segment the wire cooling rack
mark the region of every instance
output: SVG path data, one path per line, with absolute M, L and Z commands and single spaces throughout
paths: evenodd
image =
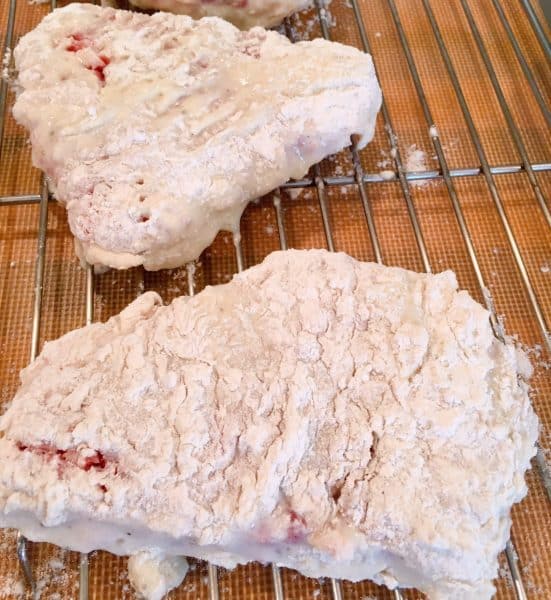
M 498 598 L 551 598 L 551 538 L 550 479 L 546 456 L 550 446 L 551 384 L 546 369 L 550 349 L 549 324 L 551 309 L 551 221 L 548 196 L 551 185 L 550 107 L 551 79 L 548 29 L 538 6 L 527 0 L 333 0 L 332 4 L 287 20 L 280 30 L 294 40 L 322 36 L 372 52 L 385 97 L 374 141 L 360 153 L 355 146 L 316 165 L 304 179 L 290 182 L 249 207 L 243 216 L 240 240 L 221 233 L 195 266 L 150 274 L 139 269 L 95 276 L 91 268 L 81 269 L 76 262 L 63 208 L 51 201 L 45 181 L 30 165 L 30 152 L 24 132 L 14 123 L 9 110 L 14 99 L 4 80 L 0 88 L 0 348 L 1 402 L 8 402 L 16 388 L 19 369 L 37 355 L 41 342 L 97 318 L 105 320 L 146 289 L 158 290 L 166 301 L 183 293 L 193 294 L 206 285 L 225 282 L 233 273 L 258 262 L 272 250 L 290 247 L 319 247 L 346 251 L 357 258 L 424 271 L 456 270 L 460 284 L 488 307 L 496 336 L 516 331 L 535 363 L 533 400 L 542 424 L 541 447 L 529 478 L 529 497 L 514 509 L 513 537 L 504 554 L 497 583 Z M 31 544 L 11 531 L 0 535 L 0 598 L 29 596 L 21 580 L 21 568 L 41 598 L 131 598 L 122 559 L 100 552 L 89 556 L 63 552 L 45 544 Z M 310 580 L 275 566 L 248 565 L 229 572 L 201 563 L 192 563 L 192 571 L 172 598 L 327 599 L 421 598 L 412 590 L 390 592 L 373 584 Z M 46 14 L 48 7 L 10 0 L 1 5 L 2 48 L 9 49 Z

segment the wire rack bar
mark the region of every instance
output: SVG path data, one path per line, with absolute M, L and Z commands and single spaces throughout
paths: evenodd
M 2 50 L 2 56 L 0 62 L 1 63 L 7 55 L 7 52 L 10 52 L 10 56 L 9 60 L 11 61 L 11 51 L 13 47 L 13 34 L 15 21 L 16 5 L 16 0 L 10 0 L 8 12 L 8 17 L 5 40 L 4 46 Z M 0 160 L 2 155 L 3 139 L 8 89 L 8 82 L 2 77 L 0 77 Z M 7 66 L 9 69 L 9 63 Z
M 511 541 L 507 541 L 505 552 L 508 566 L 512 576 L 512 579 L 516 595 L 519 600 L 528 600 L 526 592 L 523 586 L 520 571 L 518 565 L 517 554 Z
M 80 553 L 79 558 L 79 600 L 88 600 L 89 596 L 89 558 L 88 554 L 84 553 Z
M 208 563 L 208 580 L 209 600 L 219 600 L 220 598 L 218 579 L 218 571 L 217 566 L 210 563 Z
M 522 163 L 541 209 L 548 224 L 551 228 L 551 216 L 544 197 L 537 180 L 532 170 L 527 151 L 518 128 L 515 123 L 506 99 L 489 56 L 477 25 L 468 4 L 466 0 L 460 0 L 463 9 L 480 54 L 484 63 L 501 110 L 505 118 L 510 133 L 514 143 L 521 157 Z
M 281 250 L 288 250 L 287 238 L 284 226 L 284 220 L 283 213 L 281 205 L 281 195 L 278 189 L 273 196 L 273 202 L 276 213 L 276 218 L 278 229 L 279 238 L 280 246 Z
M 94 316 L 94 295 L 95 291 L 94 270 L 92 265 L 86 263 L 85 272 L 85 324 L 89 325 L 93 322 Z M 88 600 L 89 596 L 89 555 L 85 553 L 80 553 L 79 558 L 79 600 Z
M 37 253 L 35 266 L 34 289 L 34 296 L 30 358 L 30 362 L 34 361 L 38 353 L 43 295 L 43 288 L 45 264 L 45 254 L 47 235 L 48 207 L 48 189 L 46 180 L 43 177 L 42 184 L 41 197 L 38 228 L 37 249 Z
M 328 250 L 334 252 L 335 250 L 333 237 L 333 233 L 331 228 L 330 219 L 327 203 L 325 187 L 325 183 L 320 175 L 320 170 L 319 165 L 315 165 L 314 169 L 315 173 L 315 185 L 317 192 L 322 219 L 324 232 Z
M 94 295 L 95 291 L 94 270 L 92 265 L 88 264 L 87 263 L 85 271 L 85 324 L 89 325 L 93 322 L 94 316 Z
M 363 183 L 362 168 L 357 146 L 357 139 L 353 139 L 351 148 L 356 182 L 359 190 L 363 209 L 367 224 L 375 261 L 382 264 L 382 253 L 379 241 L 376 235 L 375 224 L 371 204 Z
M 402 163 L 401 154 L 398 145 L 397 138 L 386 102 L 383 95 L 381 110 L 391 150 L 390 155 L 394 161 L 396 169 L 395 173 L 398 177 L 412 226 L 414 230 L 416 241 L 425 270 L 430 273 L 430 265 L 426 246 L 408 184 L 407 174 Z M 364 52 L 372 55 L 371 48 L 362 15 L 357 0 L 352 0 L 352 8 Z M 353 145 L 352 152 L 356 180 L 361 176 L 361 162 Z M 372 243 L 374 248 L 379 246 L 375 230 L 369 223 L 369 219 L 366 212 Z M 375 73 L 377 73 L 377 67 L 374 60 Z
M 364 183 L 388 183 L 398 181 L 403 184 L 403 188 L 408 189 L 405 183 L 429 180 L 439 180 L 444 178 L 443 173 L 439 170 L 413 171 L 404 171 L 395 139 L 391 148 L 391 153 L 396 150 L 395 161 L 399 162 L 400 168 L 390 172 L 392 177 L 383 176 L 381 172 L 363 174 L 362 178 Z M 475 177 L 483 174 L 483 169 L 479 166 L 450 169 L 449 174 L 451 178 L 466 177 Z M 494 175 L 504 175 L 522 173 L 526 169 L 521 165 L 489 166 L 490 172 Z M 357 185 L 356 176 L 324 176 L 323 180 L 326 185 Z M 304 178 L 300 180 L 293 180 L 281 185 L 280 189 L 288 189 L 314 186 L 314 179 Z M 551 163 L 532 163 L 533 172 L 542 172 L 551 171 Z M 393 134 L 389 132 L 389 137 Z
M 23 573 L 25 581 L 31 591 L 32 596 L 34 597 L 36 592 L 36 588 L 28 554 L 28 541 L 19 531 L 16 540 L 16 551 L 19 563 Z
M 521 3 L 524 9 L 538 39 L 543 49 L 547 56 L 547 58 L 551 60 L 551 46 L 544 29 L 532 5 L 530 0 L 521 0 Z
M 284 600 L 285 598 L 283 584 L 280 570 L 278 566 L 273 563 L 271 566 L 275 600 Z
M 191 297 L 195 295 L 195 279 L 194 277 L 196 268 L 195 263 L 190 262 L 186 264 L 187 277 L 188 291 L 189 296 Z
M 551 112 L 544 99 L 532 72 L 525 58 L 522 50 L 512 30 L 511 26 L 499 1 L 497 0 L 492 0 L 496 12 L 512 46 L 518 61 L 528 82 L 541 111 L 548 123 L 551 123 Z
M 342 585 L 340 581 L 336 579 L 332 578 L 330 581 L 332 596 L 333 600 L 343 600 L 343 596 Z
M 422 0 L 434 34 L 457 96 L 465 119 L 478 154 L 481 160 L 483 173 L 487 173 L 486 167 L 487 163 L 486 157 L 465 98 L 460 85 L 458 78 L 443 40 L 442 35 L 431 7 L 429 0 Z M 455 190 L 448 173 L 445 179 L 452 204 L 464 242 L 476 276 L 479 287 L 483 291 L 487 289 L 478 261 L 472 240 L 458 199 Z M 495 328 L 499 325 L 492 311 L 492 323 Z M 486 306 L 493 309 L 488 301 L 488 296 L 484 294 Z M 432 116 L 429 112 L 428 120 L 432 122 Z M 447 163 L 444 158 L 444 163 L 447 170 Z M 443 154 L 440 149 L 439 159 Z
M 4 196 L 0 196 L 0 206 L 13 206 L 29 204 L 39 203 L 42 197 L 38 194 L 24 194 L 26 195 Z M 50 197 L 49 200 L 53 200 Z
M 233 241 L 236 255 L 237 269 L 239 273 L 243 271 L 245 267 L 244 264 L 244 260 L 242 251 L 241 240 L 241 235 L 239 230 L 233 232 Z
M 379 173 L 362 173 L 361 178 L 362 183 L 391 183 L 397 181 L 404 185 L 407 190 L 405 183 L 428 180 L 439 180 L 444 178 L 440 170 L 412 171 L 408 172 L 404 171 L 400 160 L 400 169 L 392 171 L 394 177 L 383 176 Z M 39 203 L 41 198 L 40 194 L 23 194 L 19 195 L 0 196 L 0 207 Z M 358 185 L 357 174 L 349 176 L 321 176 L 323 183 L 328 186 Z M 475 177 L 484 174 L 482 167 L 465 167 L 454 169 L 450 169 L 449 174 L 451 178 L 464 177 Z M 523 165 L 505 165 L 501 166 L 487 166 L 492 175 L 504 175 L 521 173 L 525 171 Z M 299 180 L 291 180 L 281 185 L 279 189 L 294 189 L 316 186 L 315 178 L 304 178 Z M 537 172 L 546 172 L 551 171 L 551 163 L 532 163 L 532 171 Z M 49 201 L 56 201 L 51 195 Z M 411 197 L 408 191 L 408 196 L 411 202 Z M 393 160 L 399 160 L 398 156 Z
M 30 362 L 34 361 L 38 353 L 42 312 L 44 275 L 45 267 L 45 256 L 47 237 L 48 209 L 48 189 L 46 178 L 42 176 L 41 193 L 41 199 L 39 212 L 37 246 L 37 251 L 35 264 L 34 285 L 34 295 L 30 355 Z M 36 588 L 28 553 L 28 541 L 19 531 L 17 537 L 16 549 L 19 562 L 27 584 L 34 595 Z
M 508 220 L 487 159 L 480 137 L 476 128 L 458 77 L 430 4 L 429 0 L 422 0 L 453 87 L 478 156 L 481 162 L 483 172 L 496 209 L 500 218 L 525 288 L 529 298 L 545 343 L 548 349 L 551 349 L 551 342 L 549 336 L 547 324 L 521 255 L 519 247 Z M 479 284 L 483 291 L 486 287 L 478 263 L 472 242 L 469 242 L 469 255 L 476 271 Z M 416 87 L 422 91 L 421 83 L 410 52 L 409 57 L 416 75 L 414 78 Z M 432 121 L 432 116 L 426 99 L 423 93 L 422 102 L 426 117 Z M 440 164 L 444 165 L 446 160 L 442 151 L 439 140 L 437 141 L 440 148 L 437 152 Z M 408 44 L 402 28 L 401 39 Z M 448 190 L 453 189 L 453 184 L 449 178 Z M 457 200 L 457 207 L 462 214 L 461 208 Z M 452 200 L 457 199 L 453 190 Z M 395 0 L 388 0 L 392 5 Z

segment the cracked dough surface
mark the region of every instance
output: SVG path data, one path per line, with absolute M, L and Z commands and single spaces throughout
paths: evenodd
M 163 307 L 156 293 L 146 292 L 115 318 L 74 331 L 46 345 L 37 360 L 22 372 L 22 386 L 0 423 L 0 524 L 20 527 L 32 539 L 46 539 L 84 551 L 99 547 L 130 555 L 151 545 L 173 554 L 192 554 L 226 566 L 250 560 L 274 561 L 314 576 L 331 576 L 419 587 L 433 598 L 490 598 L 498 554 L 509 536 L 509 507 L 525 495 L 524 473 L 534 453 L 537 428 L 516 350 L 493 337 L 486 311 L 457 286 L 453 273 L 423 274 L 356 261 L 347 255 L 315 250 L 275 252 L 225 285 L 207 288 L 194 297 L 182 297 Z

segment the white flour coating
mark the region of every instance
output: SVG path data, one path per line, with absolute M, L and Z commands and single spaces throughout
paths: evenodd
M 272 27 L 281 23 L 285 17 L 296 11 L 300 11 L 309 7 L 313 4 L 313 0 L 130 0 L 131 4 L 141 8 L 166 11 L 178 14 L 185 14 L 197 19 L 208 16 L 215 16 L 225 19 L 241 29 L 249 29 L 255 26 Z
M 151 551 L 140 552 L 130 557 L 128 561 L 128 577 L 131 584 L 140 597 L 146 600 L 161 600 L 170 590 L 179 586 L 185 578 L 189 568 L 188 562 L 184 557 L 176 556 L 166 556 L 160 551 L 151 550 Z
M 156 294 L 147 292 L 109 322 L 81 328 L 45 345 L 39 358 L 22 372 L 22 386 L 0 422 L 0 525 L 20 528 L 30 539 L 47 540 L 82 552 L 100 548 L 123 555 L 157 547 L 168 555 L 197 556 L 228 567 L 255 559 L 297 569 L 308 576 L 327 576 L 420 588 L 433 599 L 490 599 L 498 566 L 497 557 L 509 536 L 511 506 L 525 495 L 524 473 L 534 452 L 538 428 L 514 345 L 500 342 L 492 334 L 487 311 L 458 288 L 452 272 L 430 275 L 359 262 L 345 255 L 313 250 L 277 252 L 225 285 L 209 287 L 193 297 L 180 297 L 164 308 Z
M 196 258 L 221 229 L 235 230 L 247 202 L 272 190 L 290 178 L 301 178 L 312 164 L 348 145 L 352 134 L 360 133 L 363 147 L 372 137 L 381 97 L 371 58 L 354 48 L 322 40 L 293 44 L 281 35 L 258 28 L 244 33 L 218 18 L 195 20 L 162 12 L 152 16 L 74 3 L 47 16 L 36 29 L 22 38 L 14 53 L 20 88 L 13 116 L 30 130 L 34 163 L 52 179 L 55 196 L 67 205 L 70 227 L 77 241 L 79 255 L 91 264 L 122 268 L 143 264 L 146 269 L 176 267 Z
M 11 48 L 7 47 L 3 56 L 2 61 L 1 73 L 1 77 L 7 84 L 11 83 L 11 79 L 10 66 L 11 62 L 12 54 Z
M 27 595 L 24 583 L 19 577 L 5 574 L 0 574 L 0 598 L 23 598 Z
M 426 164 L 426 153 L 415 145 L 413 144 L 406 149 L 406 172 L 419 172 L 426 171 L 427 167 Z M 415 180 L 410 181 L 410 185 L 419 187 L 423 187 L 429 183 L 429 180 L 425 179 Z
M 390 181 L 396 179 L 396 175 L 394 171 L 390 170 L 384 170 L 379 173 L 379 174 L 382 179 L 386 181 Z

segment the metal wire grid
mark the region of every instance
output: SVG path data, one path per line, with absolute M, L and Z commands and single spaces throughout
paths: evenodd
M 535 200 L 547 224 L 551 227 L 551 218 L 546 199 L 534 173 L 551 171 L 551 162 L 531 163 L 522 136 L 514 120 L 473 14 L 467 0 L 459 0 L 520 159 L 519 164 L 490 166 L 456 70 L 429 0 L 421 0 L 481 166 L 450 169 L 403 23 L 394 0 L 387 0 L 388 5 L 415 88 L 440 169 L 417 172 L 406 172 L 388 107 L 384 101 L 381 110 L 394 165 L 394 175 L 399 184 L 424 270 L 431 273 L 429 255 L 410 188 L 412 183 L 422 180 L 443 180 L 478 284 L 491 317 L 491 322 L 497 336 L 502 338 L 503 332 L 487 288 L 455 184 L 457 178 L 483 176 L 507 239 L 545 345 L 551 351 L 551 342 L 548 325 L 496 185 L 495 176 L 522 173 L 527 177 Z M 311 176 L 284 184 L 272 197 L 281 250 L 288 247 L 284 213 L 281 204 L 281 190 L 313 188 L 317 195 L 327 248 L 335 251 L 334 235 L 328 203 L 328 189 L 332 186 L 356 186 L 365 216 L 374 258 L 379 263 L 384 262 L 367 185 L 387 181 L 381 174 L 364 172 L 354 137 L 350 148 L 353 176 L 323 176 L 319 165 L 314 166 Z M 43 178 L 40 194 L 0 196 L 0 206 L 40 203 L 37 249 L 34 279 L 34 297 L 30 359 L 35 360 L 39 346 L 45 267 L 45 258 L 49 195 L 46 183 Z M 531 91 L 546 122 L 551 124 L 551 113 L 504 11 L 498 0 L 491 0 Z M 529 598 L 520 572 L 516 552 L 510 540 L 505 552 L 517 600 Z M 530 0 L 519 0 L 547 58 L 551 60 L 551 51 L 545 30 Z M 85 290 L 85 323 L 92 323 L 94 304 L 94 270 L 88 265 L 86 269 Z M 371 47 L 358 0 L 350 0 L 363 50 L 371 54 Z M 33 584 L 32 569 L 27 553 L 27 541 L 18 535 L 17 547 L 18 557 L 27 581 Z M 88 556 L 82 553 L 79 564 L 79 599 L 88 599 Z M 0 82 L 0 160 L 2 156 L 2 146 L 8 89 L 6 81 Z M 12 48 L 16 6 L 16 0 L 10 0 L 4 50 Z M 209 600 L 218 600 L 220 596 L 216 566 L 208 564 Z M 316 5 L 322 36 L 331 39 L 331 25 L 326 9 L 316 0 Z M 284 587 L 279 567 L 272 565 L 273 594 L 276 600 L 285 600 Z M 551 478 L 540 450 L 536 460 L 547 495 L 551 499 Z M 241 241 L 237 235 L 234 240 L 237 271 L 243 271 L 244 263 Z M 343 600 L 343 590 L 340 581 L 331 580 L 331 593 L 333 600 Z M 188 294 L 193 295 L 195 290 L 193 265 L 187 265 Z M 404 598 L 398 589 L 393 592 L 395 600 Z M 285 30 L 292 38 L 292 31 L 287 21 Z M 56 8 L 56 0 L 51 0 L 51 9 Z

